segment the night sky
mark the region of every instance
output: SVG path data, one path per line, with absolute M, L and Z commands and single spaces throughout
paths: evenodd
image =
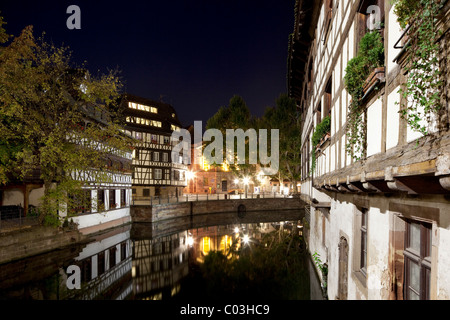
M 196 120 L 202 120 L 205 125 L 208 119 L 235 94 L 242 95 L 254 116 L 261 116 L 266 106 L 272 105 L 280 93 L 286 92 L 286 83 L 288 36 L 293 31 L 294 11 L 294 0 L 240 0 L 102 1 L 92 0 L 88 1 L 72 0 L 44 1 L 0 0 L 0 14 L 8 24 L 4 27 L 9 34 L 18 35 L 25 26 L 33 24 L 36 38 L 45 30 L 47 39 L 57 44 L 69 46 L 73 52 L 73 59 L 77 64 L 87 60 L 87 67 L 93 74 L 117 67 L 121 72 L 126 92 L 154 100 L 161 100 L 174 106 L 184 127 Z M 67 6 L 77 4 L 81 10 L 81 30 L 70 30 L 65 26 L 70 14 L 66 13 Z

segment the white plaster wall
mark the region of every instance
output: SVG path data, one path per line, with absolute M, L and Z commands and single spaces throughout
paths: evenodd
M 375 300 L 386 299 L 390 285 L 388 273 L 389 240 L 389 214 L 380 212 L 380 208 L 376 207 L 371 207 L 368 213 L 367 234 L 368 239 L 367 250 L 367 277 L 368 299 L 371 300 Z
M 437 235 L 433 235 L 433 246 L 436 241 L 438 243 L 437 262 L 437 275 L 438 279 L 437 284 L 437 299 L 442 300 L 450 300 L 450 253 L 450 231 L 448 225 L 442 225 L 438 230 Z M 449 212 L 443 214 L 449 214 L 450 209 L 447 205 L 447 211 Z M 446 224 L 448 224 L 450 221 L 446 221 Z
M 101 224 L 112 221 L 122 218 L 130 216 L 130 209 L 128 206 L 127 208 L 117 209 L 111 211 L 107 211 L 103 213 L 96 213 L 88 214 L 80 216 L 72 217 L 73 221 L 78 224 L 78 228 L 80 229 Z
M 386 138 L 386 150 L 391 148 L 397 146 L 399 138 L 399 127 L 400 121 L 399 108 L 400 94 L 398 91 L 400 86 L 398 86 L 388 95 L 387 102 L 387 115 Z
M 29 204 L 35 206 L 40 206 L 41 204 L 41 197 L 45 196 L 44 195 L 44 187 L 40 188 L 31 190 L 29 194 Z
M 382 99 L 378 99 L 367 109 L 367 155 L 368 157 L 377 153 L 381 152 L 381 147 L 382 117 Z
M 75 260 L 82 260 L 89 257 L 97 254 L 115 245 L 117 245 L 130 238 L 130 230 L 123 232 L 101 240 L 96 242 L 90 243 L 85 247 L 83 249 Z M 117 252 L 120 258 L 120 251 L 121 249 L 119 245 Z M 127 252 L 125 256 L 129 256 L 129 252 Z M 129 250 L 128 245 L 126 250 Z
M 387 74 L 395 68 L 398 67 L 397 63 L 392 60 L 400 53 L 401 49 L 395 49 L 394 46 L 397 41 L 400 37 L 402 33 L 402 29 L 397 21 L 397 17 L 394 13 L 394 9 L 395 5 L 393 5 L 390 10 L 388 16 L 387 40 L 388 44 L 387 66 Z
M 22 191 L 18 189 L 13 189 L 9 190 L 5 190 L 3 193 L 3 197 L 2 202 L 3 200 L 3 205 L 6 206 L 18 205 L 23 207 L 24 205 L 24 201 L 23 196 L 24 198 Z
M 327 229 L 327 244 L 329 253 L 329 257 L 328 290 L 329 299 L 335 299 L 338 294 L 339 260 L 339 243 L 342 235 L 346 238 L 348 245 L 349 270 L 347 270 L 348 274 L 348 291 L 350 296 L 351 290 L 351 258 L 353 254 L 353 227 L 354 206 L 347 202 L 343 202 L 335 200 L 331 200 L 330 220 L 330 224 Z

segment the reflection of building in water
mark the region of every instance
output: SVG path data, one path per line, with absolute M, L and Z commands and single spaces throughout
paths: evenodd
M 193 247 L 191 259 L 200 263 L 204 263 L 204 257 L 211 251 L 219 251 L 226 253 L 233 244 L 234 243 L 236 249 L 247 242 L 260 241 L 263 235 L 264 234 L 273 231 L 279 228 L 279 224 L 271 223 L 248 223 L 246 224 L 233 224 L 218 226 L 203 227 L 189 230 L 189 232 L 193 239 L 192 246 Z
M 79 266 L 81 270 L 81 290 L 74 290 L 70 293 L 75 295 L 74 298 L 83 300 L 102 299 L 121 300 L 130 296 L 132 292 L 132 285 L 131 270 L 132 268 L 130 230 L 124 231 L 121 229 L 98 237 L 96 242 L 91 243 L 86 246 L 75 260 L 75 264 Z
M 136 298 L 154 300 L 158 300 L 175 295 L 180 290 L 180 280 L 187 276 L 189 271 L 188 264 L 188 247 L 187 240 L 188 236 L 187 231 L 181 232 L 153 239 L 135 240 L 133 247 L 133 263 L 132 267 L 133 285 L 133 292 Z

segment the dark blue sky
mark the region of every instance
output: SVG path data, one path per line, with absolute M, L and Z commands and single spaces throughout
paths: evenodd
M 205 121 L 214 114 L 220 106 L 226 105 L 234 93 L 242 96 L 255 116 L 260 116 L 267 105 L 272 105 L 279 94 L 286 91 L 286 76 L 288 36 L 293 30 L 294 10 L 294 0 L 208 0 L 136 1 L 72 0 L 44 1 L 0 0 L 0 13 L 7 23 L 5 27 L 9 34 L 18 35 L 25 26 L 34 25 L 36 37 L 45 31 L 47 40 L 51 40 L 56 44 L 69 46 L 73 52 L 74 61 L 78 63 L 86 61 L 89 70 L 94 73 L 116 67 L 120 69 L 127 92 L 158 101 L 162 95 L 163 101 L 172 104 L 176 110 L 183 125 L 188 125 L 197 119 Z M 66 20 L 71 15 L 66 13 L 67 6 L 77 4 L 81 10 L 81 30 L 69 30 L 66 26 Z

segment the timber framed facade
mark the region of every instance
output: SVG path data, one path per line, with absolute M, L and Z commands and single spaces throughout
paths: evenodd
M 302 123 L 302 196 L 310 205 L 308 244 L 311 252 L 317 252 L 328 265 L 327 291 L 329 299 L 450 299 L 449 261 L 450 237 L 449 227 L 450 207 L 450 173 L 449 84 L 450 70 L 448 63 L 450 37 L 449 28 L 450 4 L 448 0 L 441 1 L 439 27 L 444 34 L 439 38 L 440 49 L 439 66 L 444 84 L 441 94 L 442 108 L 438 117 L 429 123 L 430 133 L 424 136 L 410 129 L 400 115 L 402 97 L 399 90 L 406 81 L 404 39 L 404 33 L 397 20 L 391 0 L 337 0 L 309 1 L 297 0 L 295 10 L 295 26 L 289 42 L 288 77 L 288 88 L 290 96 L 296 99 Z M 374 74 L 374 81 L 366 87 L 363 103 L 363 119 L 367 127 L 364 152 L 357 162 L 346 151 L 347 140 L 346 129 L 351 98 L 344 85 L 345 71 L 349 61 L 357 55 L 360 40 L 365 33 L 370 13 L 369 6 L 377 6 L 380 10 L 381 28 L 377 29 L 383 38 L 385 62 L 384 67 Z M 331 121 L 330 129 L 313 151 L 312 136 L 316 128 L 327 115 Z
M 168 104 L 147 99 L 129 94 L 123 95 L 121 106 L 125 120 L 124 128 L 126 133 L 130 135 L 137 141 L 134 147 L 133 153 L 132 168 L 133 200 L 144 200 L 154 196 L 173 196 L 180 195 L 183 189 L 187 184 L 186 169 L 187 171 L 187 160 L 181 155 L 175 159 L 172 158 L 172 147 L 179 141 L 172 141 L 172 132 L 181 129 L 181 124 L 175 110 L 172 106 Z

